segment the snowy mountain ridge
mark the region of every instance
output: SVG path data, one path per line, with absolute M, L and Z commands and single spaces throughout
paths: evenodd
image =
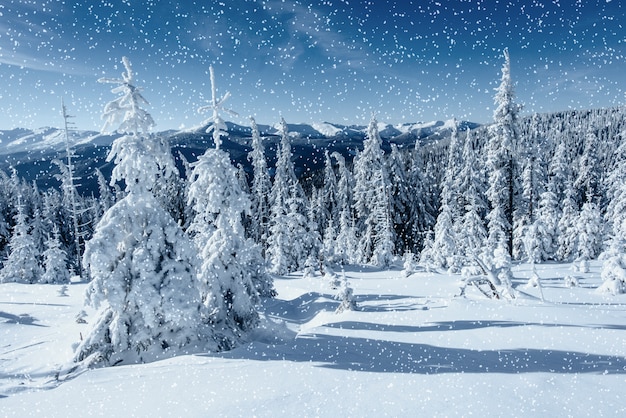
M 63 129 L 52 127 L 42 127 L 35 129 L 17 128 L 10 130 L 0 130 L 0 155 L 4 155 L 25 152 L 52 150 L 61 151 L 65 149 L 65 133 Z M 308 139 L 355 138 L 364 138 L 367 126 L 363 125 L 344 125 L 326 122 L 307 124 L 288 124 L 289 132 L 293 139 L 304 138 Z M 378 126 L 382 139 L 391 140 L 408 135 L 421 139 L 451 129 L 453 121 L 434 121 L 425 123 L 405 123 L 393 125 L 380 122 Z M 102 134 L 96 131 L 84 130 L 71 130 L 69 133 L 71 146 L 90 144 L 97 145 L 109 145 L 119 134 Z M 227 122 L 229 134 L 234 137 L 250 137 L 251 129 L 247 126 L 239 125 L 231 122 Z M 163 136 L 177 136 L 183 133 L 200 133 L 204 131 L 205 126 L 198 126 L 187 130 L 177 131 L 168 130 L 156 133 Z M 258 125 L 263 136 L 273 136 L 278 135 L 278 126 Z M 458 124 L 461 129 L 478 127 L 476 123 L 461 120 Z
M 54 177 L 58 170 L 51 161 L 65 158 L 65 130 L 58 128 L 45 127 L 36 129 L 19 128 L 10 130 L 0 130 L 0 169 L 8 173 L 13 166 L 19 175 L 29 181 L 36 181 L 40 187 L 58 187 L 59 183 Z M 368 127 L 357 125 L 344 125 L 324 122 L 311 124 L 288 124 L 289 135 L 291 136 L 297 173 L 320 169 L 323 163 L 325 151 L 338 152 L 351 159 L 356 149 L 361 149 Z M 69 135 L 71 145 L 74 151 L 74 163 L 84 191 L 95 191 L 94 169 L 98 168 L 107 176 L 113 166 L 105 160 L 112 143 L 120 134 L 103 134 L 93 131 L 70 130 Z M 379 129 L 384 149 L 389 150 L 391 143 L 413 147 L 417 139 L 425 142 L 436 141 L 449 136 L 453 121 L 435 121 L 426 123 L 409 123 L 394 125 L 379 123 Z M 192 162 L 207 149 L 214 146 L 210 135 L 206 133 L 206 124 L 179 131 L 170 130 L 155 133 L 160 136 L 167 138 L 176 157 L 179 151 Z M 250 127 L 227 121 L 228 135 L 223 144 L 223 149 L 228 151 L 234 164 L 249 168 L 247 155 L 250 150 L 252 132 Z M 258 125 L 266 146 L 268 159 L 273 160 L 280 135 L 276 126 Z M 474 128 L 480 126 L 474 122 L 458 121 L 459 129 Z

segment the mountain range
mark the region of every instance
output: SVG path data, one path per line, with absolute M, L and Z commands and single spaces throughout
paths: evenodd
M 0 170 L 8 172 L 14 168 L 19 176 L 29 181 L 36 181 L 40 188 L 58 187 L 60 183 L 54 176 L 60 170 L 51 162 L 55 159 L 64 159 L 66 154 L 65 131 L 59 128 L 47 127 L 36 129 L 19 128 L 10 130 L 0 130 Z M 299 175 L 316 171 L 323 167 L 325 150 L 342 153 L 349 161 L 361 147 L 367 132 L 367 126 L 351 125 L 342 125 L 324 122 L 311 124 L 288 124 L 296 170 Z M 68 134 L 70 145 L 74 152 L 74 163 L 77 176 L 82 179 L 78 190 L 84 193 L 96 190 L 95 168 L 100 169 L 107 178 L 112 170 L 112 163 L 105 161 L 112 142 L 121 134 L 103 134 L 93 131 L 69 130 Z M 379 123 L 378 127 L 385 151 L 390 150 L 390 144 L 396 144 L 400 147 L 413 147 L 417 140 L 426 143 L 449 137 L 454 120 L 423 123 L 406 123 L 398 125 Z M 155 134 L 167 138 L 177 159 L 180 151 L 190 162 L 194 160 L 208 148 L 214 146 L 211 136 L 205 132 L 208 126 L 199 126 L 188 130 L 159 132 Z M 251 127 L 227 122 L 228 136 L 224 139 L 222 148 L 228 151 L 234 164 L 241 164 L 246 170 L 250 170 L 247 154 L 251 149 Z M 280 138 L 277 126 L 259 125 L 259 131 L 264 139 L 269 166 L 274 164 L 277 143 Z M 460 130 L 477 128 L 478 124 L 465 121 L 456 121 Z

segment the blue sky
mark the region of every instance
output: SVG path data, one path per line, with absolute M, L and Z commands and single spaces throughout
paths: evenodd
M 197 125 L 206 117 L 195 110 L 206 103 L 210 94 L 209 65 L 214 65 L 219 93 L 232 92 L 227 106 L 242 115 L 228 119 L 245 124 L 248 116 L 255 116 L 259 123 L 275 124 L 282 115 L 289 123 L 332 122 L 348 124 L 366 123 L 374 111 L 380 121 L 392 123 L 415 122 L 456 118 L 485 123 L 492 119 L 494 89 L 499 81 L 503 49 L 509 47 L 518 102 L 524 105 L 523 113 L 622 105 L 626 100 L 626 29 L 625 8 L 619 0 L 539 1 L 391 1 L 327 0 L 323 1 L 259 0 L 188 1 L 184 2 L 114 0 L 85 2 L 5 0 L 0 6 L 0 128 L 61 126 L 60 103 L 63 98 L 79 129 L 100 129 L 103 105 L 114 98 L 109 85 L 96 83 L 99 77 L 119 77 L 122 71 L 121 57 L 125 55 L 132 61 L 138 84 L 142 86 L 158 130 Z

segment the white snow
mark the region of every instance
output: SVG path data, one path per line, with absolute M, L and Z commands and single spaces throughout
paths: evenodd
M 400 264 L 388 271 L 365 267 L 350 267 L 345 270 L 359 308 L 334 314 L 339 302 L 333 298 L 336 292 L 322 276 L 304 278 L 300 273 L 278 278 L 275 283 L 280 296 L 263 304 L 266 320 L 249 343 L 230 352 L 178 357 L 149 364 L 118 366 L 67 374 L 65 368 L 57 381 L 54 374 L 72 358 L 71 347 L 92 325 L 76 323 L 75 317 L 83 308 L 84 284 L 70 284 L 67 297 L 59 296 L 60 285 L 0 284 L 0 415 L 8 417 L 49 416 L 257 416 L 261 417 L 344 416 L 625 416 L 626 400 L 622 393 L 626 379 L 626 295 L 609 296 L 595 291 L 601 283 L 599 261 L 590 262 L 590 273 L 573 273 L 569 264 L 537 264 L 545 302 L 541 302 L 538 288 L 524 287 L 532 273 L 529 265 L 513 266 L 514 284 L 519 296 L 512 300 L 488 300 L 470 286 L 465 297 L 457 297 L 460 276 L 421 272 L 403 278 Z M 564 278 L 575 274 L 579 286 L 569 288 Z M 94 311 L 87 309 L 87 322 L 95 320 Z
M 327 137 L 333 137 L 343 131 L 342 130 L 342 129 L 337 127 L 332 124 L 324 122 L 322 123 L 312 123 L 311 127 L 323 135 Z

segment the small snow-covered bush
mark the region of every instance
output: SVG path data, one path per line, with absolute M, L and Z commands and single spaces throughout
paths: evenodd
M 607 259 L 604 263 L 601 275 L 603 282 L 598 288 L 598 292 L 605 293 L 610 293 L 614 295 L 626 293 L 626 254 L 621 254 Z
M 564 283 L 566 287 L 571 288 L 575 287 L 579 287 L 579 281 L 577 277 L 569 275 L 568 275 L 564 277 Z
M 339 292 L 334 298 L 341 301 L 341 302 L 335 313 L 340 313 L 349 310 L 356 310 L 357 307 L 356 302 L 354 299 L 353 290 L 346 278 L 345 274 L 343 274 L 340 280 Z

